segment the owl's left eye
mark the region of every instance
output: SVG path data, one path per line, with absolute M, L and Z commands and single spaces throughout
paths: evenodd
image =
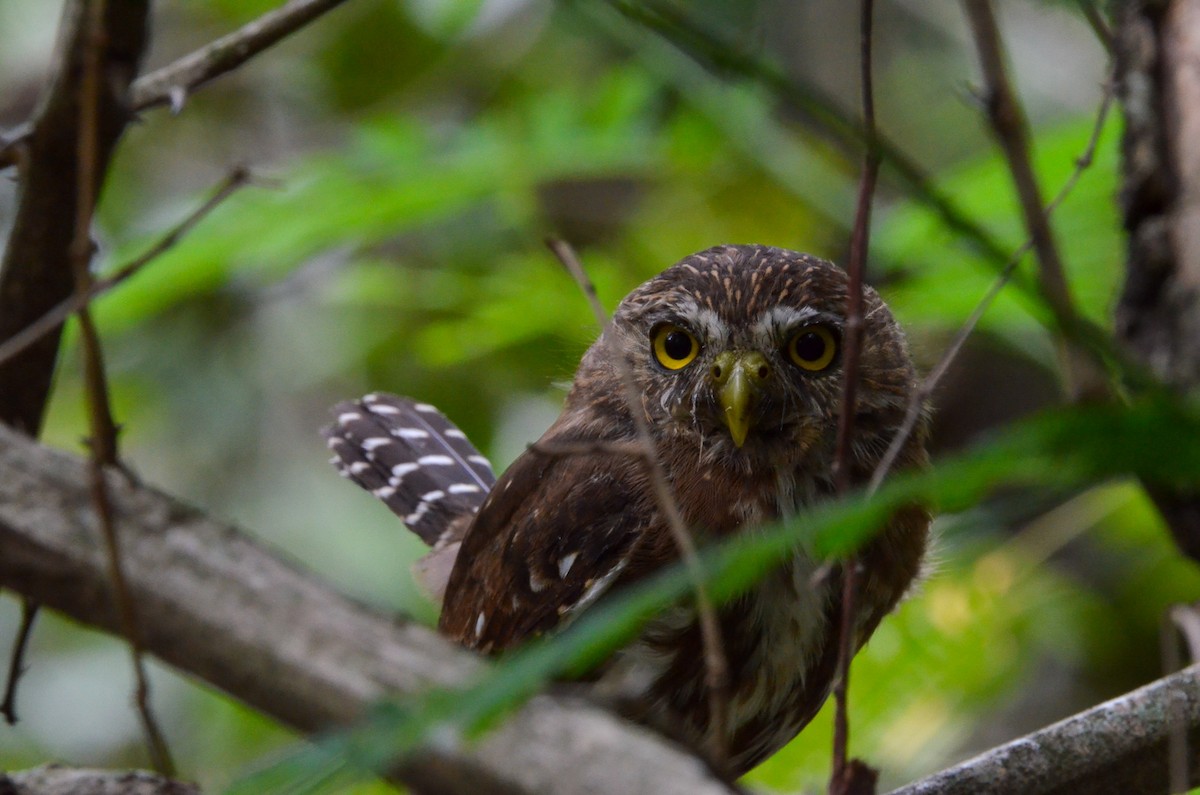
M 835 357 L 837 349 L 837 339 L 829 327 L 820 324 L 803 327 L 791 337 L 786 347 L 787 354 L 793 363 L 810 372 L 818 372 L 827 368 Z
M 659 364 L 671 370 L 679 370 L 693 361 L 699 353 L 700 345 L 694 336 L 688 330 L 676 325 L 668 324 L 660 327 L 652 334 L 652 344 L 655 357 Z

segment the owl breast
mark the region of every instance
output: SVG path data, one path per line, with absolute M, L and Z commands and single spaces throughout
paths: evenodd
M 720 608 L 718 614 L 729 671 L 723 726 L 710 720 L 704 645 L 695 612 L 690 606 L 678 606 L 650 622 L 637 642 L 621 651 L 600 682 L 601 688 L 639 706 L 634 716 L 695 747 L 711 748 L 713 735 L 719 733 L 731 769 L 746 770 L 792 740 L 829 693 L 833 656 L 826 647 L 835 592 L 827 571 L 803 549 L 797 548 L 790 557 L 745 593 Z M 824 486 L 792 478 L 731 480 L 714 485 L 711 476 L 696 486 L 723 503 L 727 523 L 706 530 L 721 535 L 797 514 Z M 676 483 L 685 493 L 694 484 Z

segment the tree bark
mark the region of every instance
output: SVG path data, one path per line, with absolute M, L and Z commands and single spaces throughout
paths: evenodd
M 115 473 L 109 479 L 130 591 L 137 604 L 146 650 L 169 664 L 209 682 L 251 706 L 306 733 L 351 723 L 380 698 L 468 685 L 486 663 L 421 626 L 377 613 L 344 597 L 240 533 L 155 490 L 131 484 Z M 730 792 L 699 760 L 655 734 L 624 721 L 580 698 L 541 694 L 477 745 L 444 744 L 403 762 L 400 777 L 422 792 L 713 794 Z M 99 529 L 90 506 L 85 462 L 0 428 L 0 584 L 84 623 L 119 632 Z
M 1120 5 L 1117 29 L 1118 87 L 1126 122 L 1123 149 L 1124 174 L 1121 201 L 1128 236 L 1127 277 L 1116 313 L 1116 331 L 1120 341 L 1160 379 L 1175 389 L 1194 394 L 1200 385 L 1200 0 L 1125 0 Z M 1171 488 L 1149 483 L 1148 488 L 1182 551 L 1200 561 L 1200 484 Z
M 0 342 L 7 340 L 71 295 L 75 286 L 70 252 L 79 201 L 78 186 L 81 79 L 89 34 L 86 23 L 88 4 L 85 0 L 70 0 L 65 4 L 59 33 L 54 76 L 41 101 L 29 134 L 18 144 L 21 193 L 17 213 L 0 268 Z M 96 32 L 100 42 L 100 86 L 96 124 L 95 189 L 98 194 L 109 160 L 128 121 L 127 91 L 138 70 L 147 39 L 149 0 L 127 0 L 107 3 L 102 19 L 102 30 Z M 34 436 L 39 432 L 56 362 L 61 326 L 6 362 L 0 363 L 0 420 Z
M 68 768 L 55 765 L 47 765 L 30 770 L 5 774 L 0 772 L 0 795 L 78 795 L 83 792 L 89 795 L 199 795 L 200 791 L 195 785 L 179 782 L 141 771 L 116 771 Z
M 957 766 L 894 791 L 889 795 L 1155 795 L 1170 792 L 1171 766 L 1167 757 L 1172 735 L 1185 740 L 1190 763 L 1187 774 L 1192 786 L 1200 783 L 1200 665 L 1188 669 L 987 752 Z

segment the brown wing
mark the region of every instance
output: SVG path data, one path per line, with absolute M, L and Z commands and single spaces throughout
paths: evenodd
M 520 456 L 496 483 L 464 539 L 448 583 L 440 623 L 441 631 L 467 646 L 487 652 L 502 649 L 552 629 L 584 609 L 626 574 L 630 555 L 644 537 L 662 532 L 641 464 L 626 456 L 600 453 L 554 456 L 532 449 Z

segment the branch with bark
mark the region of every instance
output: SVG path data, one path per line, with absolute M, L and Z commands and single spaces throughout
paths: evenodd
M 162 493 L 113 475 L 109 482 L 124 544 L 131 592 L 138 602 L 147 651 L 300 731 L 312 732 L 353 723 L 378 698 L 470 685 L 487 663 L 424 628 L 353 602 L 241 533 Z M 698 759 L 647 730 L 625 722 L 575 693 L 538 695 L 477 744 L 445 743 L 404 761 L 399 778 L 423 792 L 712 794 L 732 792 Z M 1166 751 L 1171 734 L 1186 733 L 1193 758 L 1200 747 L 1200 667 L 1194 667 L 897 791 L 893 795 L 945 793 L 1168 793 Z M 119 626 L 99 530 L 90 509 L 85 462 L 0 427 L 0 577 L 0 586 L 38 600 L 78 621 L 115 633 Z M 1192 783 L 1199 783 L 1200 764 L 1191 765 Z
M 82 120 L 83 76 L 91 36 L 101 43 L 96 58 L 98 67 L 93 168 L 97 176 L 89 203 L 98 195 L 109 160 L 129 118 L 125 93 L 137 73 L 147 39 L 149 0 L 108 4 L 100 16 L 100 27 L 94 34 L 88 29 L 89 3 L 75 0 L 64 7 L 54 76 L 42 99 L 29 132 L 16 146 L 21 147 L 20 202 L 0 267 L 0 341 L 7 340 L 69 297 L 75 289 L 71 247 L 80 199 L 77 189 L 80 162 L 78 150 Z M 35 435 L 40 427 L 59 348 L 60 326 L 18 355 L 0 365 L 0 420 Z
M 351 723 L 384 696 L 466 686 L 482 671 L 483 662 L 423 627 L 373 611 L 342 596 L 239 532 L 158 491 L 132 485 L 115 473 L 109 479 L 132 594 L 138 605 L 146 651 L 302 732 L 313 732 Z M 404 762 L 399 776 L 422 792 L 726 794 L 730 789 L 712 776 L 702 762 L 649 731 L 629 724 L 576 696 L 541 695 L 477 745 L 440 746 Z M 0 584 L 84 623 L 112 632 L 120 631 L 100 533 L 90 509 L 86 464 L 78 458 L 44 448 L 4 427 L 0 432 Z

